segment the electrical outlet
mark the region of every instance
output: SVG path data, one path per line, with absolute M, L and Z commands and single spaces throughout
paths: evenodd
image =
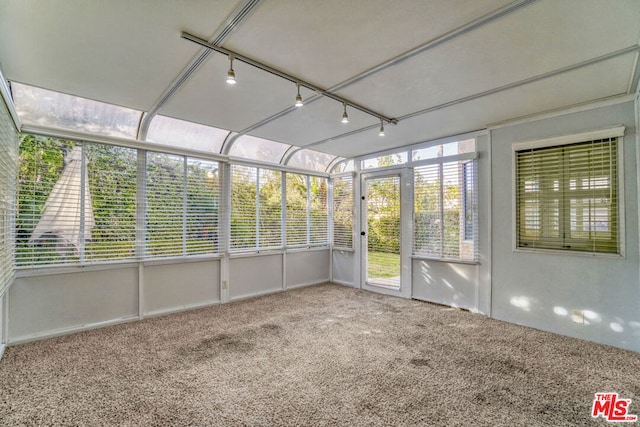
M 576 309 L 572 310 L 572 319 L 574 323 L 584 324 L 584 314 L 582 310 L 579 310 Z

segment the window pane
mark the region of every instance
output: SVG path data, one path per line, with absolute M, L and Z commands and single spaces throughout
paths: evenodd
M 286 175 L 286 218 L 287 246 L 297 246 L 307 244 L 307 175 L 288 173 Z
M 472 153 L 476 151 L 476 142 L 475 138 L 466 140 L 450 142 L 450 143 L 435 145 L 429 147 L 412 150 L 412 161 L 425 160 L 440 157 L 452 156 L 467 153 Z
M 142 113 L 139 111 L 114 105 L 12 82 L 12 91 L 17 111 L 23 123 L 95 134 L 136 139 L 139 121 Z
M 136 200 L 137 168 L 137 151 L 133 149 L 99 144 L 86 144 L 85 149 L 87 164 L 89 193 L 85 202 L 88 207 L 85 222 L 86 256 L 87 260 L 97 260 L 131 258 L 135 256 L 136 231 Z
M 328 182 L 326 178 L 316 177 L 311 176 L 310 179 L 310 239 L 310 244 L 328 244 Z
M 375 158 L 364 160 L 362 162 L 362 169 L 385 167 L 401 164 L 407 163 L 407 151 L 396 153 L 382 156 Z
M 75 142 L 24 134 L 20 136 L 18 186 L 19 190 L 16 223 L 16 262 L 17 266 L 79 262 L 80 236 L 81 189 L 80 185 L 81 167 L 81 158 L 78 154 L 79 147 Z
M 442 246 L 443 242 L 441 208 L 441 165 L 429 165 L 420 167 L 414 168 L 414 253 L 421 255 L 433 257 L 441 257 L 443 250 Z
M 257 219 L 256 210 L 257 188 L 257 168 L 240 165 L 231 165 L 231 239 L 230 246 L 231 250 L 236 250 L 257 249 L 257 228 L 256 223 Z
M 333 179 L 333 243 L 335 247 L 346 248 L 353 248 L 353 217 L 354 213 L 353 186 L 353 178 L 350 176 Z
M 251 159 L 273 163 L 280 163 L 281 160 L 284 154 L 291 146 L 285 144 L 248 135 L 242 135 L 233 144 L 228 155 L 247 159 Z
M 281 172 L 260 168 L 259 190 L 260 198 L 260 239 L 259 244 L 260 248 L 282 247 L 282 199 Z
M 218 252 L 219 238 L 218 226 L 220 183 L 218 162 L 208 161 L 197 159 L 187 158 L 187 194 L 186 217 L 186 248 L 187 254 L 202 254 Z
M 152 257 L 183 255 L 183 223 L 185 219 L 184 203 L 185 193 L 185 176 L 184 157 L 169 154 L 148 152 L 147 156 L 146 179 L 147 201 L 146 224 L 147 229 L 146 242 L 146 255 Z
M 153 118 L 147 136 L 147 141 L 183 148 L 214 153 L 219 153 L 223 143 L 229 132 L 229 131 L 213 127 L 167 117 L 158 115 Z

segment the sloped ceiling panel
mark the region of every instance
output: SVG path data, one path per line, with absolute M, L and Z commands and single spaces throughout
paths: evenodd
M 258 128 L 251 132 L 252 135 L 298 146 L 303 146 L 312 142 L 332 137 L 378 123 L 378 119 L 348 106 L 347 111 L 349 118 L 349 124 L 340 123 L 344 109 L 343 105 L 334 100 L 323 97 L 314 102 L 308 103 L 302 107 L 276 120 Z
M 144 0 L 140 1 L 120 0 L 73 0 L 57 1 L 22 0 L 0 2 L 0 56 L 5 78 L 53 90 L 141 110 L 148 110 L 167 87 L 199 50 L 197 46 L 180 39 L 180 32 L 186 27 L 209 38 L 236 6 L 237 0 L 197 1 L 188 2 L 188 8 L 184 3 L 171 0 Z
M 345 88 L 337 93 L 348 98 L 355 98 L 371 108 L 384 111 L 388 114 L 398 117 L 458 99 L 586 61 L 637 44 L 639 37 L 640 7 L 629 8 L 625 1 L 605 2 L 598 0 L 586 0 L 580 3 L 588 12 L 582 12 L 569 1 L 541 1 L 522 8 L 508 17 L 466 34 L 415 57 L 409 59 Z M 611 31 L 615 31 L 615 37 L 608 36 Z
M 328 88 L 353 77 L 368 69 L 408 51 L 510 2 L 509 0 L 431 0 L 409 1 L 367 0 L 299 0 L 295 1 L 266 1 L 247 20 L 243 27 L 248 31 L 237 31 L 225 42 L 225 46 L 274 67 L 279 68 L 317 85 Z
M 237 132 L 263 120 L 280 111 L 293 106 L 297 91 L 296 84 L 236 60 L 232 63 L 238 84 L 229 85 L 225 82 L 230 63 L 228 57 L 219 53 L 212 53 L 204 64 L 161 110 L 161 114 L 185 120 L 189 120 Z M 301 95 L 306 99 L 314 93 L 301 87 Z M 182 40 L 185 45 L 192 45 L 190 41 Z
M 403 120 L 396 126 L 387 126 L 385 137 L 379 137 L 371 131 L 366 131 L 344 138 L 340 138 L 313 145 L 313 149 L 332 153 L 345 157 L 351 157 L 430 140 L 484 128 L 489 124 L 578 104 L 619 94 L 624 94 L 628 88 L 629 71 L 633 66 L 636 54 L 627 54 L 571 72 L 566 73 L 450 107 L 419 115 Z

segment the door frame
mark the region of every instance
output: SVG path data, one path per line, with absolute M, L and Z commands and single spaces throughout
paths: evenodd
M 369 291 L 406 298 L 410 298 L 412 294 L 411 277 L 411 263 L 413 223 L 413 211 L 412 170 L 407 168 L 393 168 L 393 169 L 360 174 L 360 229 L 358 233 L 360 254 L 360 271 L 359 280 L 360 288 Z M 367 244 L 368 227 L 367 180 L 374 178 L 386 177 L 388 176 L 397 176 L 401 179 L 399 184 L 400 196 L 400 288 L 396 289 L 389 287 L 367 283 Z M 364 230 L 367 234 L 361 235 Z

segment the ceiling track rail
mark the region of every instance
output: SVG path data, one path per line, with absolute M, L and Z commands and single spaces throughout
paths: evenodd
M 142 117 L 138 132 L 138 140 L 146 140 L 147 133 L 152 119 L 158 112 L 192 76 L 196 72 L 209 56 L 211 53 L 211 49 L 203 49 L 197 55 L 185 68 L 175 80 L 171 83 L 169 87 L 149 110 Z M 211 43 L 215 45 L 222 44 L 224 41 L 232 32 L 258 5 L 263 0 L 246 0 L 243 4 L 239 6 L 212 38 Z
M 358 110 L 383 121 L 394 125 L 398 123 L 397 119 L 386 116 L 354 102 L 330 92 L 313 84 L 280 70 L 276 69 L 258 61 L 235 52 L 208 42 L 205 40 L 191 34 L 183 32 L 181 36 L 184 39 L 192 42 L 216 52 L 224 54 L 231 57 L 235 60 L 237 60 L 274 75 L 311 90 L 323 96 L 334 100 Z

